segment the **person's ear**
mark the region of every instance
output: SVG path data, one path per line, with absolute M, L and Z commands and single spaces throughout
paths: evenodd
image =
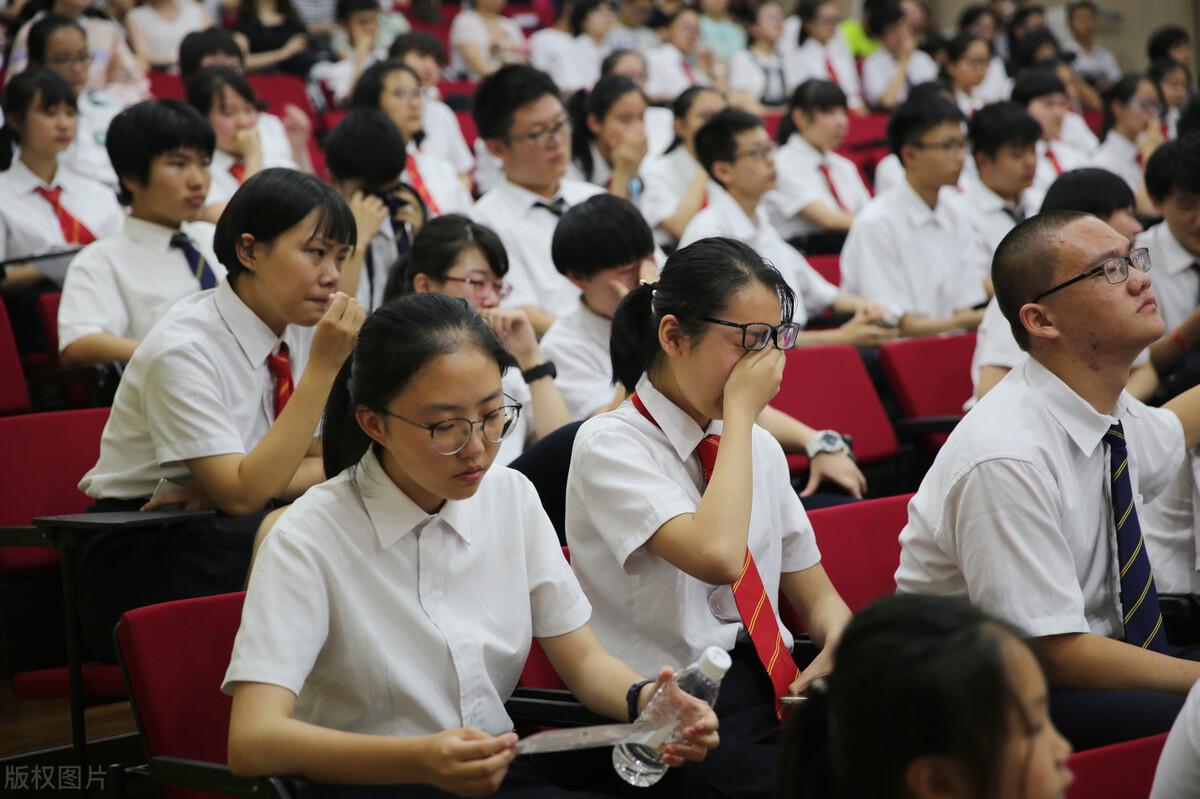
M 1052 340 L 1060 337 L 1061 332 L 1057 325 L 1056 317 L 1052 309 L 1043 304 L 1030 302 L 1023 305 L 1018 312 L 1020 321 L 1030 337 Z
M 570 282 L 582 291 L 586 291 L 590 283 L 590 280 L 575 272 L 567 271 L 566 276 Z
M 235 245 L 235 251 L 239 262 L 248 271 L 254 272 L 257 264 L 258 250 L 258 245 L 253 236 L 247 233 L 242 233 Z
M 508 144 L 502 139 L 485 139 L 484 141 L 487 151 L 502 162 L 505 162 L 509 149 Z
M 728 186 L 733 177 L 735 168 L 733 162 L 717 161 L 712 164 L 712 176 L 723 186 Z
M 413 278 L 412 282 L 414 293 L 430 293 L 436 291 L 433 280 L 426 273 L 417 273 Z
M 916 758 L 905 768 L 905 783 L 908 795 L 917 799 L 964 799 L 975 794 L 962 766 L 945 757 L 928 755 Z
M 898 154 L 901 162 L 902 166 L 907 167 L 913 158 L 917 150 L 918 149 L 911 144 L 903 143 Z
M 598 137 L 600 135 L 602 128 L 602 122 L 593 114 L 586 114 L 586 124 L 589 130 L 594 137 Z
M 797 132 L 804 130 L 810 123 L 808 116 L 801 108 L 794 108 L 791 113 L 791 120 Z
M 381 445 L 385 445 L 386 438 L 384 428 L 384 420 L 382 415 L 363 406 L 359 406 L 355 412 L 355 418 L 361 429 L 373 441 Z
M 660 347 L 668 357 L 681 357 L 687 354 L 689 347 L 688 337 L 682 328 L 676 316 L 669 314 L 660 319 L 658 334 Z

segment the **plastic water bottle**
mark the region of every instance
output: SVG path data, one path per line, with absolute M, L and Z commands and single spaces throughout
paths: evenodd
M 715 646 L 707 648 L 698 661 L 675 675 L 672 680 L 657 691 L 636 721 L 637 731 L 614 747 L 612 758 L 615 772 L 629 784 L 640 787 L 648 787 L 658 782 L 668 769 L 657 749 L 663 745 L 679 739 L 678 730 L 680 715 L 684 708 L 683 693 L 697 698 L 711 706 L 715 704 L 722 678 L 731 666 L 731 659 L 727 652 Z

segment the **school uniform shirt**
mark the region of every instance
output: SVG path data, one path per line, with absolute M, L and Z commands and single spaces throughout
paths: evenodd
M 863 62 L 862 87 L 863 94 L 868 106 L 878 106 L 880 99 L 886 90 L 899 66 L 899 62 L 893 54 L 884 47 L 879 47 Z M 938 67 L 929 55 L 920 50 L 914 50 L 909 59 L 906 71 L 906 80 L 895 100 L 897 104 L 906 100 L 909 88 L 925 82 L 936 80 L 938 76 Z
M 963 115 L 969 119 L 973 114 L 985 105 L 984 100 L 978 95 L 978 86 L 969 94 L 957 89 L 954 92 L 956 104 Z
M 67 271 L 58 313 L 59 351 L 85 336 L 102 333 L 141 341 L 176 302 L 201 291 L 200 283 L 182 250 L 170 246 L 171 236 L 183 231 L 203 256 L 219 282 L 227 271 L 211 251 L 215 226 L 205 222 L 186 223 L 178 230 L 130 216 L 123 218 L 119 231 L 88 246 L 74 258 Z
M 1027 359 L 979 401 L 947 439 L 909 506 L 909 521 L 900 536 L 902 551 L 895 581 L 900 592 L 963 596 L 985 611 L 1009 621 L 1035 637 L 1084 632 L 1119 638 L 1123 636 L 1115 531 L 1111 506 L 1109 450 L 1102 440 L 1112 423 L 1122 422 L 1128 449 L 1128 467 L 1139 519 L 1143 504 L 1155 499 L 1185 460 L 1183 428 L 1172 412 L 1147 406 L 1122 392 L 1112 416 L 1100 413 L 1036 360 Z
M 497 40 L 493 43 L 491 28 L 488 22 L 473 8 L 465 8 L 455 15 L 449 31 L 451 72 L 466 78 L 478 80 L 481 76 L 473 72 L 462 54 L 461 45 L 472 44 L 478 47 L 481 58 L 492 68 L 498 68 L 506 63 L 508 52 L 526 52 L 528 46 L 525 37 L 518 24 L 511 18 L 500 16 L 494 21 L 498 31 Z
M 810 36 L 803 44 L 784 52 L 784 67 L 787 89 L 790 94 L 799 84 L 809 79 L 831 80 L 838 84 L 846 95 L 849 107 L 858 108 L 864 106 L 856 62 L 840 30 L 824 46 Z M 781 40 L 796 41 L 789 38 L 786 27 Z
M 671 109 L 658 106 L 649 106 L 644 113 L 643 118 L 645 126 L 647 141 L 647 158 L 659 155 L 666 152 L 675 139 L 674 124 L 674 116 Z
M 337 61 L 322 61 L 313 65 L 308 74 L 308 80 L 333 98 L 338 106 L 345 104 L 352 92 L 356 81 L 355 68 L 355 56 L 351 54 Z M 387 49 L 383 48 L 370 52 L 365 60 L 359 75 L 374 64 L 387 59 Z
M 368 313 L 383 305 L 386 285 L 391 269 L 399 257 L 399 249 L 397 245 L 397 233 L 392 219 L 385 219 L 376 234 L 371 240 L 361 270 L 355 293 L 356 298 Z M 408 237 L 411 244 L 411 234 L 406 231 Z
M 1181 109 L 1177 107 L 1171 107 L 1167 109 L 1163 118 L 1163 124 L 1165 128 L 1165 137 L 1168 141 L 1178 138 L 1178 123 L 1181 116 Z
M 785 241 L 771 224 L 768 211 L 760 201 L 752 220 L 740 205 L 722 188 L 714 184 L 710 186 L 708 205 L 695 216 L 685 229 L 679 244 L 681 248 L 701 239 L 716 236 L 731 237 L 744 242 L 777 268 L 797 295 L 797 301 L 792 320 L 803 325 L 812 317 L 818 316 L 830 307 L 840 290 L 814 270 L 801 253 Z
M 743 92 L 764 105 L 771 106 L 785 106 L 789 98 L 784 74 L 783 59 L 777 52 L 773 51 L 769 54 L 753 49 L 743 49 L 733 53 L 730 63 L 729 90 L 731 94 Z
M 538 306 L 544 311 L 557 316 L 569 313 L 578 305 L 580 290 L 556 270 L 551 257 L 551 240 L 560 216 L 543 206 L 554 205 L 552 201 L 504 179 L 486 194 L 471 208 L 470 215 L 475 221 L 488 226 L 501 238 L 509 258 L 509 270 L 506 279 L 514 288 L 504 304 L 509 307 Z M 560 182 L 558 197 L 565 201 L 564 210 L 604 191 L 593 184 L 567 179 Z
M 1134 241 L 1134 248 L 1146 247 L 1149 251 L 1153 269 L 1151 286 L 1159 306 L 1159 311 L 1169 331 L 1179 327 L 1200 303 L 1200 268 L 1197 264 L 1198 258 L 1189 253 L 1171 232 L 1165 220 L 1139 234 Z
M 409 143 L 408 152 L 412 157 L 421 180 L 436 205 L 436 214 L 434 208 L 429 208 L 431 217 L 453 213 L 466 214 L 474 203 L 474 201 L 459 175 L 454 165 L 434 153 L 423 152 L 413 143 Z M 407 165 L 402 175 L 403 181 L 416 186 L 415 176 Z
M 814 202 L 823 202 L 831 209 L 841 209 L 852 214 L 857 213 L 872 198 L 854 162 L 832 151 L 822 153 L 798 133 L 793 133 L 784 145 L 778 149 L 775 156 L 778 178 L 777 188 L 767 193 L 764 199 L 775 227 L 782 237 L 789 240 L 821 231 L 820 227 L 802 216 L 801 211 Z M 820 169 L 823 164 L 828 171 L 828 181 Z
M 1093 165 L 1106 169 L 1122 178 L 1136 194 L 1143 181 L 1143 168 L 1140 162 L 1140 154 L 1135 144 L 1114 130 L 1110 130 L 1093 157 Z
M 235 165 L 241 163 L 240 159 L 223 150 L 214 149 L 210 167 L 211 178 L 210 187 L 205 201 L 206 207 L 228 201 L 241 185 L 232 170 Z M 260 130 L 260 146 L 262 150 L 262 170 L 277 167 L 294 169 L 298 168 L 291 155 L 290 148 L 284 153 L 276 146 L 268 148 Z M 260 120 L 269 115 L 259 114 Z
M 989 62 L 988 69 L 982 82 L 976 88 L 975 92 L 984 104 L 1003 101 L 1010 98 L 1013 81 L 1009 76 L 1002 57 L 994 55 Z
M 436 89 L 428 90 L 423 106 L 422 129 L 425 135 L 419 145 L 421 151 L 440 156 L 454 166 L 459 174 L 468 173 L 475 167 L 475 158 L 463 134 L 456 115 L 446 104 L 436 97 Z
M 906 171 L 899 157 L 893 153 L 889 153 L 877 163 L 873 178 L 873 184 L 876 196 L 883 194 L 906 180 Z M 970 160 L 965 158 L 964 163 Z
M 622 49 L 632 50 L 637 52 L 644 53 L 658 46 L 661 42 L 658 36 L 648 27 L 632 28 L 627 27 L 618 22 L 613 27 L 606 39 L 606 44 L 611 51 Z
M 1049 141 L 1039 139 L 1035 146 L 1037 161 L 1034 179 L 1031 185 L 1023 194 L 1023 204 L 1027 211 L 1034 213 L 1039 211 L 1043 200 L 1050 187 L 1061 173 L 1089 166 L 1089 158 L 1081 151 L 1061 139 Z
M 161 477 L 182 483 L 191 478 L 185 460 L 225 454 L 247 454 L 258 444 L 274 421 L 275 380 L 268 369 L 267 356 L 278 352 L 281 340 L 288 345 L 293 381 L 299 385 L 309 355 L 313 329 L 288 326 L 281 339 L 239 298 L 227 280 L 213 289 L 200 292 L 176 302 L 139 345 L 122 376 L 103 434 L 98 463 L 80 480 L 79 489 L 92 498 L 135 499 L 151 497 Z
M 1071 63 L 1072 69 L 1078 74 L 1091 82 L 1105 81 L 1116 82 L 1121 78 L 1122 72 L 1112 52 L 1106 48 L 1099 46 L 1095 46 L 1090 50 L 1086 50 L 1076 41 L 1071 37 L 1067 37 L 1064 42 L 1064 48 L 1075 56 Z
M 666 98 L 672 100 L 693 85 L 710 86 L 711 81 L 704 71 L 697 66 L 689 64 L 684 55 L 673 44 L 665 43 L 648 51 L 644 54 L 647 65 L 647 77 L 644 89 L 645 94 L 651 99 Z
M 1142 524 L 1143 537 L 1153 568 L 1156 590 L 1161 594 L 1200 594 L 1200 526 L 1197 522 L 1195 508 L 1200 506 L 1200 455 L 1194 448 L 1161 494 L 1145 506 L 1143 517 L 1138 517 Z
M 564 95 L 583 89 L 590 90 L 600 77 L 602 61 L 611 51 L 605 43 L 598 44 L 586 34 L 580 34 L 572 39 L 565 53 L 565 60 L 560 71 L 548 73 L 553 75 Z
M 147 57 L 153 65 L 175 65 L 178 61 L 180 44 L 188 34 L 202 30 L 210 24 L 201 4 L 192 0 L 176 0 L 172 4 L 176 13 L 173 19 L 168 19 L 151 5 L 136 6 L 129 10 L 125 23 L 128 28 L 135 27 L 139 29 L 150 51 Z
M 562 74 L 570 57 L 574 37 L 571 33 L 550 27 L 539 30 L 529 35 L 530 65 L 555 77 Z M 560 88 L 564 93 L 568 90 L 560 84 Z
M 573 420 L 582 420 L 598 408 L 609 403 L 615 394 L 609 345 L 612 325 L 611 319 L 597 314 L 582 302 L 575 310 L 557 319 L 543 337 L 540 346 L 545 357 L 556 364 L 557 372 L 555 383 Z
M 983 264 L 975 254 L 973 230 L 960 204 L 948 201 L 944 189 L 935 208 L 930 208 L 906 180 L 874 198 L 855 216 L 841 254 L 842 289 L 882 305 L 898 317 L 910 313 L 936 318 L 950 317 L 956 310 L 969 307 L 986 300 L 982 281 L 989 275 L 990 263 Z
M 593 608 L 591 625 L 608 651 L 642 673 L 652 673 L 664 664 L 679 665 L 694 662 L 708 645 L 730 650 L 745 632 L 730 586 L 703 583 L 651 552 L 647 542 L 671 518 L 696 511 L 703 489 L 700 461 L 694 449 L 707 434 L 721 434 L 723 422 L 714 420 L 705 431 L 642 376 L 635 391 L 662 429 L 645 418 L 628 400 L 615 410 L 590 419 L 579 428 L 572 453 L 566 496 L 566 536 L 576 574 Z M 764 429 L 754 426 L 752 442 L 753 496 L 748 541 L 785 645 L 791 649 L 792 635 L 780 621 L 775 605 L 781 574 L 801 571 L 819 563 L 820 557 L 810 523 L 790 482 L 783 449 Z
M 1194 794 L 1196 785 L 1200 783 L 1200 681 L 1192 687 L 1168 736 L 1158 761 L 1149 799 L 1187 799 Z
M 1084 118 L 1079 114 L 1073 111 L 1068 111 L 1063 118 L 1060 134 L 1063 141 L 1088 157 L 1092 157 L 1100 144 L 1098 137 Z
M 1031 215 L 1025 205 L 1013 206 L 998 195 L 977 176 L 971 176 L 963 181 L 964 191 L 946 195 L 949 202 L 956 201 L 960 204 L 973 231 L 976 245 L 976 258 L 990 268 L 991 261 L 1000 242 L 1019 222 Z
M 371 449 L 359 463 L 305 493 L 280 518 L 256 560 L 222 690 L 231 694 L 236 683 L 257 682 L 280 686 L 297 695 L 294 718 L 321 727 L 362 734 L 398 736 L 427 735 L 465 725 L 496 735 L 513 727 L 504 707 L 521 673 L 533 639 L 569 634 L 587 623 L 591 609 L 561 551 L 558 540 L 531 484 L 523 475 L 495 464 L 484 476 L 475 495 L 463 500 L 447 500 L 437 513 L 427 514 L 396 486 Z
M 478 138 L 473 143 L 475 166 L 473 177 L 477 193 L 482 196 L 498 186 L 504 179 L 504 163 L 488 150 L 484 139 Z
M 660 226 L 663 222 L 674 214 L 692 182 L 703 168 L 684 145 L 680 144 L 673 149 L 659 156 L 647 159 L 641 172 L 644 188 L 637 204 L 648 225 L 655 231 L 656 242 L 661 245 L 673 244 L 676 238 Z M 709 180 L 710 187 L 716 184 Z
M 60 155 L 59 162 L 81 175 L 85 175 L 106 186 L 115 193 L 119 190 L 119 183 L 106 148 L 107 132 L 113 118 L 128 105 L 106 91 L 85 91 L 77 98 L 77 126 L 75 138 L 67 150 Z

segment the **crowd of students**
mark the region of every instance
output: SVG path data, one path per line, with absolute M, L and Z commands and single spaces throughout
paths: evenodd
M 1147 72 L 1125 72 L 1096 40 L 1100 9 L 1088 0 L 1066 4 L 1061 38 L 1041 6 L 972 5 L 944 32 L 918 1 L 867 0 L 860 19 L 842 20 L 838 2 L 801 0 L 790 15 L 776 1 L 564 0 L 553 24 L 528 36 L 499 0 L 478 0 L 455 15 L 444 44 L 375 0 L 152 1 L 109 16 L 75 0 L 32 1 L 12 13 L 0 145 L 0 287 L 23 352 L 46 347 L 34 311 L 38 295 L 61 290 L 57 336 L 62 365 L 111 367 L 121 376 L 95 464 L 79 484 L 98 510 L 216 509 L 175 526 L 94 535 L 78 552 L 80 619 L 91 656 L 113 659 L 112 625 L 129 608 L 246 588 L 246 606 L 223 688 L 233 695 L 228 762 L 237 774 L 299 774 L 326 796 L 624 795 L 606 755 L 520 757 L 505 706 L 536 639 L 563 681 L 591 711 L 633 721 L 661 684 L 713 645 L 733 657 L 715 708 L 691 702 L 678 740 L 662 750 L 673 772 L 649 793 L 665 796 L 1063 796 L 1070 752 L 1170 730 L 1153 796 L 1190 796 L 1200 770 L 1200 640 L 1164 621 L 1158 594 L 1200 595 L 1195 464 L 1200 424 L 1200 103 L 1193 98 L 1191 38 L 1172 26 L 1150 37 Z M 898 592 L 854 617 L 825 572 L 806 509 L 857 501 L 871 492 L 848 437 L 773 409 L 790 349 L 842 343 L 870 351 L 894 339 L 976 331 L 969 410 L 922 477 L 899 539 Z M 310 119 L 297 108 L 265 114 L 246 73 L 264 69 L 299 75 L 346 113 L 321 142 L 328 182 L 315 177 Z M 885 111 L 888 156 L 866 170 L 839 152 L 853 124 Z M 468 141 L 438 89 L 443 73 L 478 83 L 469 102 L 478 140 Z M 150 69 L 180 72 L 186 101 L 148 98 Z M 840 284 L 823 277 L 805 255 L 840 255 Z M 780 615 L 785 598 L 805 626 L 803 646 Z M 807 475 L 794 484 L 787 456 L 808 455 Z M 806 696 L 780 736 L 785 696 Z M 1098 137 L 1083 114 L 1103 114 Z

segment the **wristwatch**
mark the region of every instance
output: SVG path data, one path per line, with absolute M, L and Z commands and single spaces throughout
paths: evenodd
M 844 437 L 836 431 L 827 429 L 819 431 L 806 443 L 806 454 L 811 459 L 820 454 L 833 454 L 844 453 L 852 457 L 852 453 L 849 445 Z
M 556 365 L 551 361 L 546 361 L 541 364 L 521 372 L 524 381 L 528 384 L 545 377 L 555 378 L 557 375 Z

